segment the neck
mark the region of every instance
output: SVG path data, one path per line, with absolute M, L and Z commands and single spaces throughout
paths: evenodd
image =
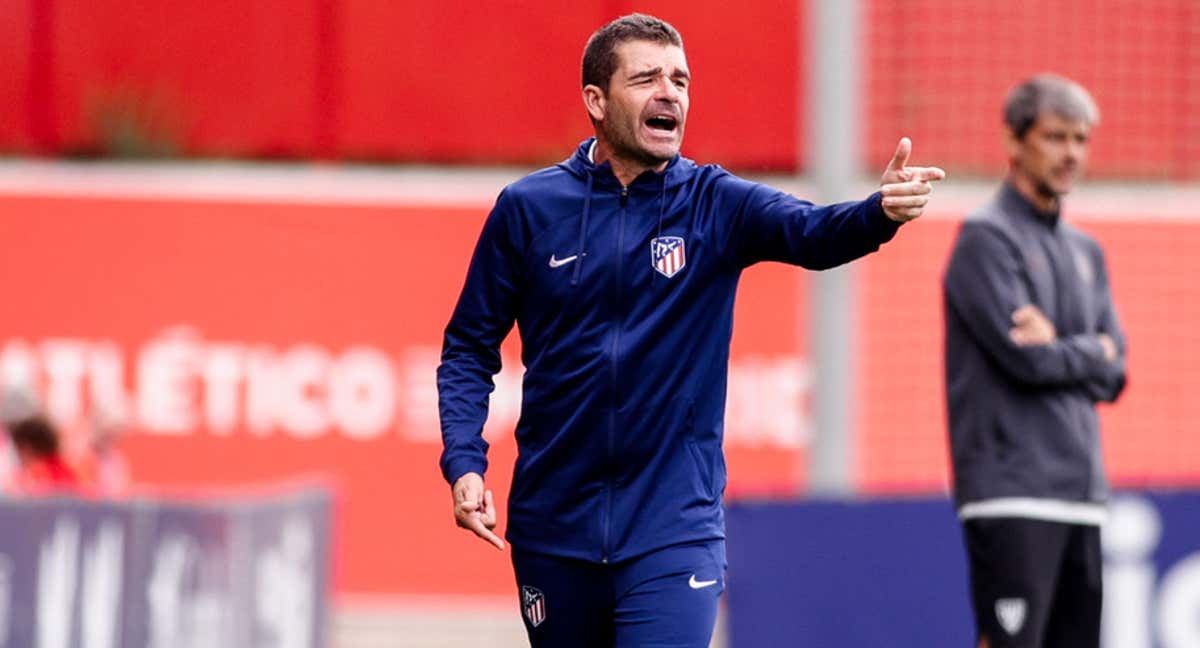
M 1040 212 L 1049 213 L 1057 211 L 1059 207 L 1059 197 L 1054 194 L 1047 194 L 1040 191 L 1037 183 L 1026 176 L 1018 173 L 1010 173 L 1009 180 L 1019 193 L 1032 203 Z
M 614 174 L 623 186 L 627 186 L 642 173 L 649 170 L 660 172 L 665 169 L 670 161 L 666 161 L 653 165 L 620 155 L 607 143 L 603 136 L 597 133 L 592 163 L 598 165 L 609 162 Z

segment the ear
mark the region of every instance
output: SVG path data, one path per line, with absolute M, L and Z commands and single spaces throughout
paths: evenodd
M 1016 159 L 1020 153 L 1020 149 L 1022 145 L 1022 141 L 1011 128 L 1006 128 L 1004 137 L 1005 141 L 1005 148 L 1009 162 Z
M 592 120 L 597 121 L 602 121 L 606 113 L 606 97 L 604 91 L 596 85 L 589 84 L 583 88 L 582 95 L 585 106 Z

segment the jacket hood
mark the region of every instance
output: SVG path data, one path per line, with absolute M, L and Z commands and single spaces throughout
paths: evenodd
M 611 165 L 607 161 L 599 165 L 594 164 L 589 158 L 589 152 L 596 138 L 591 136 L 580 143 L 572 156 L 556 165 L 581 180 L 585 180 L 589 175 L 593 176 L 597 185 L 619 187 L 620 183 L 613 173 Z M 656 189 L 669 188 L 686 183 L 696 171 L 696 164 L 691 160 L 676 154 L 662 172 L 648 171 L 640 175 L 631 183 L 630 188 L 646 186 Z

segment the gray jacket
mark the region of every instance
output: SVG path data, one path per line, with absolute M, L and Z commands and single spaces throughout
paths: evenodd
M 995 509 L 979 508 L 978 503 L 996 500 L 1025 503 L 1015 510 L 1041 511 L 1040 503 L 1101 503 L 1109 491 L 1102 462 L 1096 401 L 1115 401 L 1125 386 L 1125 341 L 1113 306 L 1103 252 L 1095 240 L 1062 220 L 1057 213 L 1041 213 L 1007 182 L 993 201 L 969 216 L 961 227 L 944 277 L 946 377 L 955 498 L 962 517 L 965 505 L 976 504 L 972 510 L 1013 511 L 1012 507 Z M 1053 321 L 1059 338 L 1048 346 L 1018 346 L 1009 339 L 1013 311 L 1026 304 L 1034 304 Z M 1112 337 L 1118 349 L 1118 359 L 1107 362 L 1098 334 L 1103 333 Z M 1025 514 L 1016 516 L 1058 519 L 1055 515 Z

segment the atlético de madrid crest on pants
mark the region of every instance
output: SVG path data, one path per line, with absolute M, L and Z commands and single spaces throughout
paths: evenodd
M 668 278 L 672 277 L 684 268 L 686 261 L 684 238 L 676 236 L 655 237 L 650 241 L 652 267 L 658 272 Z
M 537 627 L 543 622 L 546 616 L 545 598 L 542 592 L 534 587 L 526 586 L 521 586 L 521 596 L 522 610 L 525 617 L 532 627 Z

